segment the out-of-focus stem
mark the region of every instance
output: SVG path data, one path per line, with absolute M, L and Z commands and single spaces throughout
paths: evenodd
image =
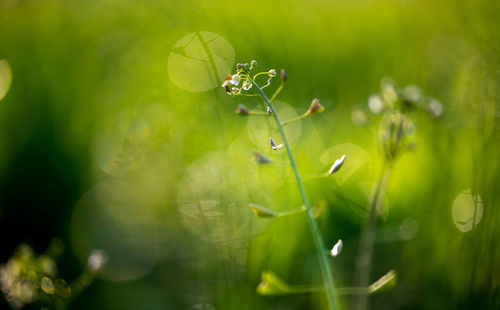
M 333 310 L 337 309 L 338 299 L 335 289 L 333 278 L 330 269 L 328 258 L 323 254 L 324 250 L 324 244 L 321 235 L 319 231 L 319 227 L 315 219 L 304 188 L 301 177 L 294 159 L 294 157 L 288 142 L 287 137 L 277 112 L 269 99 L 258 84 L 254 80 L 249 79 L 259 92 L 263 99 L 271 110 L 281 134 L 292 168 L 294 172 L 298 188 L 304 205 L 306 209 L 306 214 L 312 233 L 313 239 L 318 257 L 324 283 L 326 288 L 326 292 L 329 308 Z
M 370 278 L 372 263 L 372 258 L 376 234 L 377 214 L 377 210 L 379 210 L 383 202 L 385 195 L 387 185 L 390 175 L 390 166 L 386 165 L 383 169 L 376 186 L 374 194 L 370 203 L 369 214 L 365 227 L 362 233 L 356 262 L 355 285 L 362 287 L 368 286 L 370 282 Z M 366 294 L 362 294 L 353 301 L 355 306 L 354 309 L 360 310 L 364 310 L 368 309 L 368 302 L 369 296 Z

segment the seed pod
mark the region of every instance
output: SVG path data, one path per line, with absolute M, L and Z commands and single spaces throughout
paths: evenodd
M 282 81 L 282 82 L 286 82 L 287 80 L 287 74 L 285 70 L 283 69 L 281 69 L 280 76 L 280 77 Z
M 243 116 L 249 115 L 249 111 L 247 107 L 245 105 L 241 104 L 239 104 L 235 112 L 239 115 L 245 115 Z
M 342 155 L 342 157 L 336 160 L 335 161 L 331 167 L 328 173 L 328 175 L 330 175 L 339 170 L 343 164 L 344 161 L 346 157 L 345 155 Z
M 309 108 L 307 112 L 307 114 L 322 113 L 325 109 L 320 103 L 319 99 L 315 98 L 316 99 L 313 99 Z

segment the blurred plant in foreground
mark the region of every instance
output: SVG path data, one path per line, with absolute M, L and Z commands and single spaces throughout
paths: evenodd
M 14 308 L 22 308 L 25 304 L 36 303 L 56 309 L 66 309 L 71 301 L 83 291 L 87 286 L 91 284 L 97 274 L 104 266 L 107 260 L 107 256 L 105 252 L 101 250 L 94 250 L 89 257 L 87 267 L 77 279 L 69 285 L 66 280 L 57 277 L 57 267 L 56 262 L 63 250 L 63 245 L 58 239 L 54 239 L 45 254 L 40 255 L 36 255 L 31 247 L 26 244 L 21 244 L 13 255 L 5 265 L 0 266 L 0 288 L 9 304 Z

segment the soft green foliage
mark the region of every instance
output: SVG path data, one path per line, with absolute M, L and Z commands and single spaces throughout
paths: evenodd
M 389 270 L 397 271 L 397 285 L 381 294 L 370 295 L 370 309 L 499 309 L 500 213 L 500 130 L 499 111 L 500 25 L 498 1 L 363 0 L 345 1 L 244 1 L 212 0 L 188 1 L 72 0 L 24 1 L 0 0 L 0 153 L 0 229 L 2 233 L 1 265 L 6 265 L 20 243 L 27 242 L 39 255 L 54 237 L 60 237 L 66 247 L 57 276 L 46 275 L 57 289 L 57 278 L 69 282 L 87 267 L 91 249 L 104 249 L 110 257 L 99 277 L 70 304 L 72 309 L 327 309 L 324 291 L 273 297 L 256 294 L 262 271 L 270 270 L 290 284 L 322 286 L 323 281 L 304 211 L 262 219 L 251 213 L 250 202 L 279 213 L 303 206 L 284 148 L 270 149 L 270 136 L 277 145 L 284 143 L 271 116 L 258 96 L 229 97 L 221 86 L 228 74 L 235 74 L 235 63 L 255 58 L 265 73 L 258 82 L 266 85 L 270 67 L 277 70 L 266 92 L 272 95 L 282 84 L 281 68 L 286 68 L 286 85 L 273 101 L 284 122 L 306 115 L 314 97 L 325 110 L 284 126 L 312 206 L 317 206 L 316 218 L 338 288 L 342 309 L 349 309 L 360 295 L 342 294 L 341 288 L 357 288 L 346 292 L 366 293 L 366 288 Z M 377 215 L 372 267 L 366 287 L 354 284 L 358 248 L 381 167 L 391 159 L 391 174 Z M 399 141 L 390 126 L 404 121 L 405 141 Z M 332 259 L 328 252 L 342 238 L 343 252 Z M 346 154 L 341 169 L 328 176 L 332 164 Z M 392 103 L 405 116 L 383 108 Z M 250 113 L 234 114 L 241 103 Z M 217 75 L 205 51 L 212 52 Z M 0 308 L 9 306 L 2 294 Z

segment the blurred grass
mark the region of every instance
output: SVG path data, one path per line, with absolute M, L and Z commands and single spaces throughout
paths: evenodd
M 24 240 L 43 250 L 54 236 L 60 236 L 67 245 L 65 265 L 62 271 L 74 276 L 93 246 L 110 250 L 110 264 L 121 274 L 137 268 L 145 271 L 123 283 L 105 275 L 73 304 L 74 308 L 134 309 L 139 308 L 203 309 L 201 305 L 209 304 L 218 309 L 302 309 L 321 308 L 324 302 L 320 294 L 271 298 L 258 296 L 254 291 L 263 269 L 271 270 L 292 284 L 320 283 L 320 276 L 305 217 L 298 215 L 267 221 L 255 220 L 246 203 L 253 202 L 278 211 L 300 206 L 300 200 L 287 166 L 259 167 L 252 162 L 252 151 L 259 150 L 278 160 L 286 160 L 284 153 L 271 152 L 255 139 L 255 128 L 264 128 L 234 114 L 237 104 L 218 87 L 213 91 L 194 93 L 178 88 L 170 79 L 167 66 L 170 51 L 180 38 L 195 31 L 209 31 L 223 36 L 235 50 L 237 63 L 257 59 L 261 70 L 286 68 L 290 80 L 278 99 L 302 113 L 316 96 L 326 108 L 325 113 L 303 121 L 294 148 L 300 169 L 305 175 L 328 171 L 328 165 L 319 158 L 334 145 L 353 143 L 369 154 L 370 161 L 338 185 L 334 179 L 308 181 L 306 185 L 312 202 L 328 206 L 320 221 L 326 244 L 333 244 L 341 237 L 344 241 L 344 253 L 333 262 L 336 281 L 347 287 L 352 283 L 353 263 L 368 197 L 377 172 L 379 159 L 375 141 L 376 126 L 358 127 L 351 122 L 351 110 L 365 106 L 370 94 L 379 92 L 381 78 L 389 75 L 401 86 L 415 84 L 444 104 L 444 118 L 435 121 L 415 114 L 417 149 L 402 156 L 396 164 L 388 193 L 389 212 L 379 228 L 397 228 L 407 217 L 418 221 L 417 236 L 411 240 L 376 243 L 373 281 L 390 269 L 397 269 L 399 282 L 395 289 L 372 298 L 372 308 L 497 308 L 500 302 L 499 229 L 499 103 L 500 7 L 497 1 L 253 1 L 40 1 L 0 0 L 0 59 L 7 59 L 12 70 L 12 85 L 0 105 L 0 228 L 7 240 L 2 249 L 2 264 Z M 454 224 L 450 210 L 456 195 L 469 188 L 481 196 L 485 213 L 475 232 L 461 233 Z M 110 176 L 98 159 L 103 144 L 123 151 L 126 137 L 134 148 L 131 165 Z M 112 194 L 101 192 L 82 214 L 82 196 L 105 183 Z M 250 97 L 238 100 L 250 107 L 259 107 L 260 101 Z M 145 135 L 134 136 L 133 128 L 147 128 Z

